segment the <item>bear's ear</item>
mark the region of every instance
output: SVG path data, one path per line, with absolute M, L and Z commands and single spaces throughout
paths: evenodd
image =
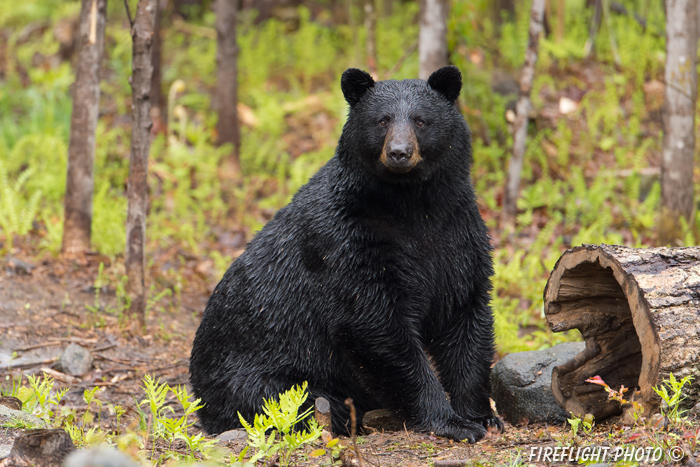
M 446 66 L 437 70 L 431 74 L 427 82 L 430 87 L 445 97 L 449 102 L 455 102 L 459 95 L 462 87 L 462 77 L 458 68 L 454 66 Z
M 346 100 L 351 107 L 358 103 L 362 96 L 371 88 L 375 85 L 375 81 L 373 79 L 367 72 L 354 68 L 350 68 L 343 73 L 341 79 L 341 88 Z

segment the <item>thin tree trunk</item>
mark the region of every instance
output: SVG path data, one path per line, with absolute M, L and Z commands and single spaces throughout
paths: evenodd
M 666 244 L 676 241 L 681 236 L 679 217 L 683 216 L 686 220 L 691 220 L 694 214 L 693 197 L 693 162 L 695 147 L 695 112 L 698 89 L 698 84 L 696 68 L 698 32 L 697 0 L 667 0 L 665 88 L 665 100 L 663 121 L 664 131 L 662 158 L 661 190 L 662 198 L 660 230 L 660 240 Z
M 524 65 L 520 83 L 520 96 L 516 105 L 516 116 L 514 124 L 514 136 L 513 153 L 510 161 L 507 184 L 505 189 L 503 205 L 503 223 L 513 223 L 517 210 L 517 200 L 525 150 L 528 122 L 528 116 L 531 106 L 530 96 L 533 82 L 538 51 L 539 37 L 542 31 L 545 0 L 533 0 L 531 9 L 531 13 L 528 42 Z
M 132 140 L 127 194 L 128 202 L 126 233 L 127 240 L 125 266 L 128 279 L 127 292 L 131 300 L 129 315 L 135 332 L 140 333 L 145 329 L 146 293 L 145 284 L 145 252 L 147 201 L 148 194 L 147 175 L 148 159 L 150 147 L 150 132 L 152 125 L 150 114 L 150 101 L 152 70 L 152 49 L 157 0 L 139 0 L 131 31 L 133 43 L 132 71 Z
M 503 16 L 506 15 L 508 20 L 513 20 L 515 17 L 515 4 L 514 0 L 493 0 L 490 2 L 491 10 L 491 17 L 494 27 L 494 32 L 496 37 L 500 37 L 500 31 L 503 21 Z
M 366 48 L 368 72 L 376 79 L 378 78 L 377 55 L 377 44 L 376 33 L 377 17 L 375 0 L 364 0 L 364 14 L 366 34 Z
M 385 17 L 389 17 L 392 16 L 393 12 L 393 0 L 383 0 L 383 12 Z
M 156 9 L 152 50 L 153 57 L 152 58 L 153 71 L 151 81 L 151 115 L 153 122 L 155 132 L 167 133 L 167 120 L 166 103 L 162 89 L 162 30 L 161 26 L 164 7 L 162 0 L 156 0 Z
M 557 41 L 563 41 L 565 34 L 565 10 L 566 0 L 557 0 L 556 10 L 557 18 L 556 32 L 555 34 Z
M 67 176 L 62 247 L 63 254 L 75 254 L 90 251 L 92 208 L 92 202 L 94 186 L 93 172 L 95 148 L 95 134 L 99 110 L 100 90 L 99 86 L 100 80 L 99 74 L 101 59 L 103 55 L 106 17 L 107 0 L 82 0 L 78 53 L 76 65 L 76 78 L 73 88 L 73 105 L 69 143 Z
M 588 38 L 584 46 L 584 56 L 587 57 L 589 56 L 593 49 L 598 30 L 600 26 L 602 17 L 602 0 L 594 0 L 594 12 L 591 21 Z
M 217 42 L 217 76 L 216 103 L 218 107 L 217 140 L 218 145 L 229 143 L 233 144 L 233 150 L 229 158 L 231 168 L 237 171 L 239 166 L 240 132 L 237 111 L 237 56 L 238 52 L 236 38 L 237 4 L 236 0 L 215 0 Z
M 447 28 L 448 4 L 447 0 L 421 0 L 420 5 L 420 25 L 418 46 L 419 52 L 419 78 L 426 80 L 434 71 L 447 65 L 448 61 L 447 36 Z
M 354 51 L 353 58 L 354 66 L 360 66 L 360 46 L 359 33 L 358 20 L 356 15 L 356 11 L 355 4 L 356 0 L 347 0 L 348 16 L 352 37 L 352 41 L 354 46 Z

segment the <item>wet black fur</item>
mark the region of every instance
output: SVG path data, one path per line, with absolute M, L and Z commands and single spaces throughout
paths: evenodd
M 260 232 L 227 271 L 209 301 L 195 339 L 190 364 L 192 387 L 206 405 L 198 414 L 206 431 L 213 434 L 240 426 L 237 411 L 251 421 L 264 400 L 308 380 L 311 399 L 322 396 L 331 402 L 334 432 L 347 433 L 349 412 L 343 401 L 352 396 L 359 415 L 379 407 L 399 410 L 412 428 L 460 440 L 478 441 L 488 426 L 502 426 L 489 407 L 489 374 L 493 353 L 493 317 L 489 306 L 490 278 L 493 272 L 487 229 L 479 213 L 470 179 L 471 152 L 469 129 L 454 103 L 461 88 L 461 76 L 455 67 L 440 70 L 427 82 L 419 80 L 373 82 L 365 72 L 350 69 L 342 77 L 342 88 L 351 108 L 335 155 Z M 390 124 L 413 124 L 423 161 L 407 174 L 394 174 L 378 162 L 387 128 L 377 122 L 387 117 Z

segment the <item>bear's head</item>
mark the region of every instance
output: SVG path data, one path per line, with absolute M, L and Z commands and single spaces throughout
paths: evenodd
M 455 66 L 447 66 L 436 71 L 426 80 L 392 80 L 375 82 L 369 74 L 359 69 L 347 69 L 341 77 L 341 87 L 346 100 L 350 106 L 348 120 L 344 128 L 339 147 L 340 158 L 359 158 L 362 164 L 382 179 L 398 183 L 429 179 L 437 170 L 469 169 L 471 155 L 469 130 L 456 105 L 462 85 L 462 76 Z

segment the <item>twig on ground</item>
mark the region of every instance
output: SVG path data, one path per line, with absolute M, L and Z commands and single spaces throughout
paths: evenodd
M 61 345 L 61 341 L 51 341 L 46 343 L 31 345 L 14 349 L 15 352 L 23 352 L 32 350 L 45 347 L 57 345 Z

